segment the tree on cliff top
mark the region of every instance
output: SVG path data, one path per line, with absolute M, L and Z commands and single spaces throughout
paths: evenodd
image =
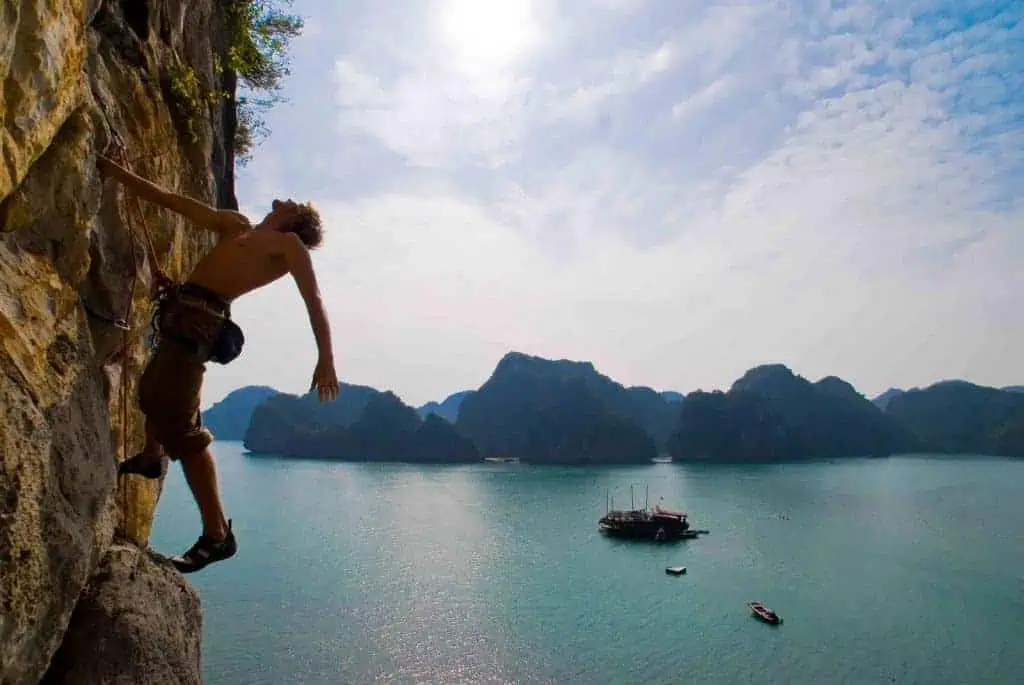
M 302 33 L 303 21 L 301 17 L 285 12 L 279 5 L 291 5 L 291 0 L 232 0 L 226 4 L 226 15 L 230 25 L 232 41 L 228 51 L 226 67 L 237 74 L 239 84 L 244 87 L 248 94 L 237 96 L 237 123 L 234 144 L 237 163 L 244 165 L 251 157 L 252 149 L 269 133 L 261 114 L 283 99 L 279 92 L 281 79 L 289 74 L 287 49 L 291 40 Z

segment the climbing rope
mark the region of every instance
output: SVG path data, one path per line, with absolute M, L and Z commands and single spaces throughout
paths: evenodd
M 155 288 L 151 290 L 150 297 L 158 303 L 158 307 L 169 287 L 175 283 L 161 270 L 155 256 L 155 249 L 145 219 L 139 198 L 134 195 L 133 200 L 142 229 L 142 233 L 147 243 L 145 250 Z M 131 245 L 133 271 L 125 317 L 126 322 L 131 320 L 138 271 L 137 267 L 135 229 L 129 212 L 126 212 L 126 219 Z M 127 388 L 127 375 L 122 383 L 123 405 L 126 406 Z M 150 326 L 156 334 L 156 315 L 151 319 Z M 128 327 L 124 327 L 123 339 L 127 341 Z M 128 458 L 126 442 L 124 452 L 124 458 Z
M 131 254 L 132 271 L 123 318 L 111 320 L 106 317 L 99 317 L 120 328 L 122 332 L 122 347 L 120 356 L 121 374 L 120 390 L 121 418 L 121 447 L 122 461 L 129 458 L 129 390 L 130 382 L 128 370 L 129 350 L 130 341 L 129 334 L 133 332 L 131 324 L 138 278 L 138 268 L 136 232 L 129 207 L 124 214 L 128 230 Z M 161 269 L 155 255 L 155 250 L 138 196 L 133 196 L 134 203 L 142 228 L 142 232 L 146 242 L 145 251 L 154 283 L 157 287 L 149 294 L 159 300 L 173 282 Z M 115 132 L 112 146 L 119 163 L 128 166 L 123 153 L 125 146 Z M 121 503 L 121 510 L 124 514 L 125 533 L 127 533 L 128 504 L 126 490 L 122 488 L 120 493 Z M 156 316 L 150 324 L 156 329 Z

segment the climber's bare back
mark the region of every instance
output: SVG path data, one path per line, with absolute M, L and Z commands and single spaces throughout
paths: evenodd
M 274 282 L 289 272 L 288 250 L 296 249 L 294 235 L 252 228 L 248 221 L 239 215 L 239 219 L 223 233 L 220 242 L 198 262 L 187 280 L 207 288 L 230 300 Z

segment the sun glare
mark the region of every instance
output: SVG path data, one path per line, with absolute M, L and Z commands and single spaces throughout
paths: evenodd
M 527 52 L 537 36 L 537 24 L 531 0 L 442 0 L 438 8 L 438 18 L 441 35 L 446 44 L 452 52 L 456 67 L 469 72 L 488 72 L 506 67 Z

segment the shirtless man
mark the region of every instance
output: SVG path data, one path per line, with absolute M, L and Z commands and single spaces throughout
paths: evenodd
M 273 200 L 271 212 L 255 227 L 239 212 L 214 208 L 190 198 L 167 191 L 101 156 L 97 162 L 102 175 L 116 179 L 142 198 L 180 214 L 197 227 L 218 234 L 220 242 L 200 260 L 183 285 L 171 287 L 158 308 L 159 343 L 139 382 L 140 407 L 146 418 L 146 443 L 143 451 L 120 463 L 119 473 L 158 479 L 165 472 L 161 446 L 171 460 L 180 461 L 203 520 L 203 531 L 195 545 L 171 561 L 183 573 L 194 572 L 236 554 L 237 545 L 219 496 L 215 465 L 209 446 L 214 438 L 200 421 L 200 393 L 206 361 L 226 363 L 240 352 L 241 335 L 231 338 L 230 302 L 291 273 L 306 305 L 319 353 L 310 389 L 317 388 L 320 401 L 335 400 L 340 389 L 334 366 L 330 329 L 308 251 L 318 246 L 323 236 L 319 216 L 313 208 L 290 201 Z M 225 335 L 235 348 L 223 354 Z

